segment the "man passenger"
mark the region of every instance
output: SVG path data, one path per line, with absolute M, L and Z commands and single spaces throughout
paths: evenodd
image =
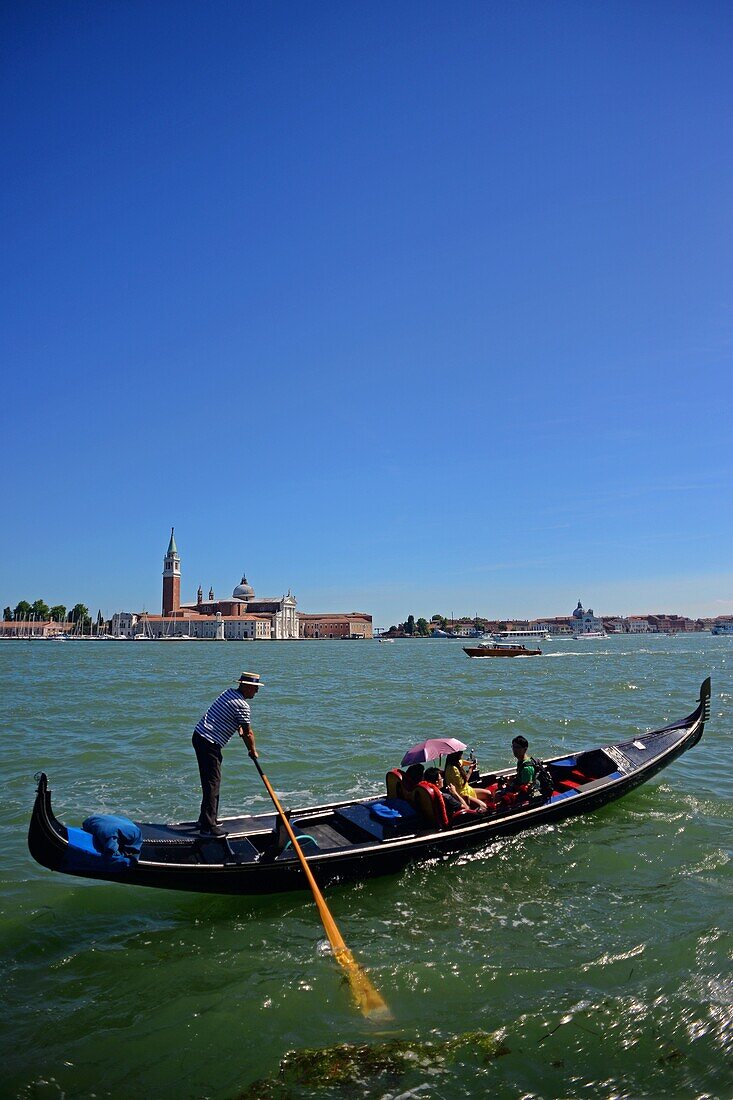
M 465 810 L 472 812 L 486 812 L 486 806 L 477 802 L 476 807 L 472 807 L 465 799 L 461 797 L 453 786 L 446 787 L 443 774 L 438 768 L 432 767 L 425 771 L 424 780 L 435 785 L 441 792 L 449 817 L 460 811 Z

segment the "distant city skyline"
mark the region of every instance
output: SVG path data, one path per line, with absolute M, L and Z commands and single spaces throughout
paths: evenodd
M 199 569 L 200 576 L 191 574 L 197 565 L 189 566 L 187 552 L 181 582 L 181 601 L 195 603 L 197 587 L 201 584 L 206 594 L 211 587 L 217 599 L 226 599 L 243 574 L 261 590 L 277 594 L 291 590 L 301 610 L 319 606 L 337 606 L 344 611 L 363 610 L 372 614 L 376 626 L 385 627 L 406 619 L 411 612 L 415 617 L 442 614 L 449 618 L 481 616 L 490 619 L 537 619 L 569 615 L 580 599 L 584 606 L 593 608 L 598 615 L 619 616 L 674 613 L 694 618 L 702 618 L 733 614 L 733 599 L 724 598 L 715 590 L 716 577 L 707 578 L 694 588 L 702 598 L 696 599 L 687 592 L 687 581 L 678 587 L 639 582 L 636 592 L 637 603 L 630 602 L 623 606 L 607 606 L 595 594 L 608 593 L 609 600 L 619 599 L 621 592 L 630 593 L 634 587 L 628 582 L 615 585 L 600 583 L 586 593 L 587 586 L 576 586 L 577 592 L 566 599 L 564 606 L 548 608 L 538 584 L 536 589 L 537 599 L 533 603 L 533 589 L 517 580 L 505 589 L 501 599 L 486 601 L 477 596 L 479 589 L 455 588 L 446 592 L 444 585 L 422 589 L 416 585 L 383 584 L 370 588 L 359 585 L 300 585 L 297 580 L 284 586 L 261 583 L 250 569 L 233 568 L 228 578 L 211 580 L 207 568 Z M 86 591 L 75 591 L 65 599 L 44 591 L 27 588 L 15 598 L 1 596 L 2 604 L 14 607 L 23 598 L 32 603 L 40 597 L 50 606 L 61 603 L 69 607 L 79 601 L 86 603 L 94 617 L 100 608 L 106 620 L 119 609 L 159 613 L 162 570 L 150 564 L 140 590 L 126 597 L 117 570 L 124 571 L 124 563 L 120 563 L 110 580 L 122 597 L 118 600 L 111 599 L 109 591 L 97 590 L 98 599 L 92 599 Z M 652 594 L 655 590 L 672 594 L 654 599 Z M 513 601 L 510 593 L 515 585 L 521 589 Z M 566 585 L 565 592 L 576 591 Z M 721 586 L 727 578 L 720 576 Z
M 261 593 L 291 588 L 302 608 L 364 609 L 383 627 L 412 614 L 561 615 L 580 598 L 604 615 L 666 611 L 697 616 L 733 613 L 732 265 L 732 8 L 717 4 L 582 5 L 401 3 L 200 5 L 197 1 L 131 6 L 40 1 L 3 6 L 2 141 L 8 156 L 0 186 L 5 476 L 0 487 L 2 600 L 87 603 L 92 612 L 159 606 L 161 534 L 175 524 L 186 558 L 185 598 L 199 585 L 229 592 L 244 571 Z

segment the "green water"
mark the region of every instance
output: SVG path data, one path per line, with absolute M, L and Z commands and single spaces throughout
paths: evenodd
M 235 1098 L 256 1080 L 275 1075 L 286 1051 L 389 1040 L 445 1040 L 480 1028 L 501 1044 L 501 1057 L 486 1058 L 469 1042 L 448 1059 L 422 1056 L 405 1072 L 358 1070 L 349 1085 L 283 1087 L 282 1096 L 730 1097 L 733 1092 L 733 987 L 731 981 L 731 822 L 733 818 L 733 639 L 706 635 L 544 643 L 545 656 L 530 660 L 470 662 L 453 642 L 182 644 L 0 642 L 3 881 L 0 924 L 3 977 L 2 1096 Z M 74 825 L 94 809 L 150 820 L 193 818 L 199 797 L 190 730 L 207 705 L 243 669 L 255 669 L 267 683 L 253 704 L 254 723 L 265 769 L 286 803 L 302 804 L 379 791 L 384 771 L 415 741 L 444 733 L 465 739 L 488 767 L 510 762 L 510 737 L 522 731 L 537 756 L 622 739 L 690 712 L 705 674 L 713 677 L 712 717 L 701 743 L 636 793 L 595 814 L 496 844 L 481 852 L 328 892 L 329 902 L 342 933 L 394 1010 L 395 1024 L 378 1029 L 356 1014 L 307 894 L 240 900 L 122 887 L 51 874 L 32 862 L 24 842 L 38 768 L 48 771 L 57 816 Z M 267 806 L 259 779 L 238 743 L 225 750 L 222 811 Z

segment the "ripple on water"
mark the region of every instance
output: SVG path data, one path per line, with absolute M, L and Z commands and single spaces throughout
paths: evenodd
M 327 900 L 340 929 L 395 1013 L 394 1038 L 443 1042 L 479 1028 L 505 1045 L 506 1052 L 483 1063 L 478 1042 L 453 1052 L 449 1061 L 421 1059 L 394 1079 L 361 1072 L 351 1096 L 717 1096 L 731 1057 L 730 914 L 733 691 L 719 649 L 702 637 L 663 643 L 608 640 L 601 650 L 567 651 L 517 668 L 485 669 L 450 644 L 252 646 L 244 663 L 266 675 L 269 693 L 256 702 L 255 721 L 267 773 L 291 805 L 370 792 L 408 745 L 433 733 L 438 712 L 448 732 L 474 746 L 487 768 L 509 762 L 508 741 L 521 729 L 539 756 L 626 737 L 689 712 L 703 676 L 715 666 L 714 714 L 703 743 L 634 795 L 593 815 L 412 868 L 399 875 L 330 891 Z M 94 808 L 123 810 L 145 818 L 187 819 L 198 808 L 190 727 L 216 691 L 242 669 L 240 647 L 6 647 L 0 650 L 0 685 L 14 739 L 0 742 L 4 795 L 0 808 L 6 843 L 0 911 L 0 958 L 6 978 L 2 1051 L 8 1096 L 171 1095 L 232 1100 L 255 1079 L 277 1073 L 285 1051 L 344 1043 L 375 1044 L 374 1028 L 353 1012 L 341 972 L 324 949 L 323 931 L 307 894 L 248 900 L 116 888 L 51 875 L 29 861 L 24 837 L 36 769 L 48 770 L 58 815 L 74 824 Z M 244 754 L 227 750 L 222 810 L 263 809 L 269 804 Z

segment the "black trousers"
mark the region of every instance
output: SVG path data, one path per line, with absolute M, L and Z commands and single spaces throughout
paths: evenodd
M 202 790 L 203 794 L 198 822 L 200 827 L 204 829 L 212 829 L 215 825 L 218 812 L 221 772 L 222 752 L 220 746 L 194 732 L 192 738 L 192 744 L 196 754 L 199 770 Z

